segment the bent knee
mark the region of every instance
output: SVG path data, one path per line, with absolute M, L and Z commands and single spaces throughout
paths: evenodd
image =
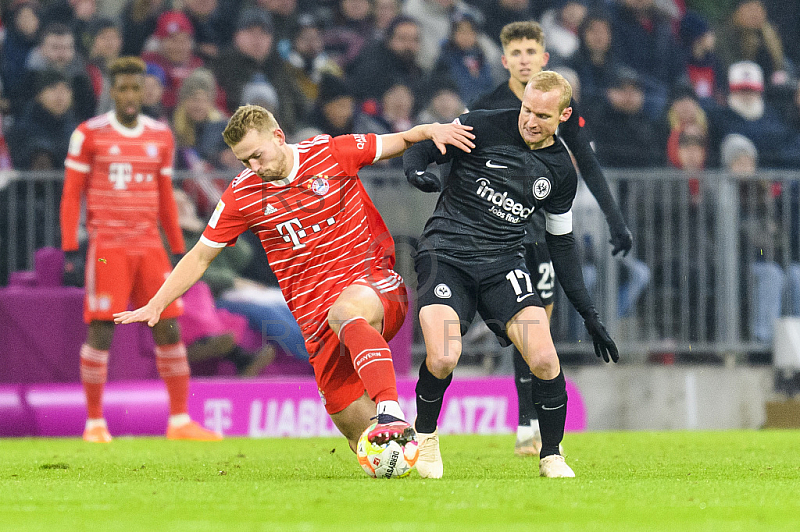
M 535 375 L 547 374 L 549 373 L 559 366 L 557 353 L 554 346 L 549 346 L 534 350 L 529 353 L 529 358 L 528 362 L 533 374 Z
M 453 372 L 458 362 L 460 352 L 456 353 L 448 353 L 436 355 L 429 355 L 426 360 L 426 363 L 431 373 L 436 377 L 440 379 L 445 378 Z

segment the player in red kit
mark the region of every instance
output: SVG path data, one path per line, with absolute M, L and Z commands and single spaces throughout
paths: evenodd
M 89 245 L 86 259 L 84 320 L 89 324 L 88 337 L 80 351 L 80 373 L 86 397 L 88 416 L 83 438 L 87 441 L 105 443 L 112 439 L 103 416 L 102 398 L 114 329 L 113 314 L 125 310 L 130 300 L 137 306 L 145 304 L 158 289 L 172 269 L 161 240 L 159 223 L 164 230 L 172 252 L 178 255 L 185 252 L 171 181 L 174 140 L 168 127 L 141 114 L 145 65 L 138 57 L 119 58 L 110 65 L 111 95 L 116 109 L 82 123 L 72 134 L 67 159 L 61 210 L 62 249 L 72 258 L 78 249 L 78 230 L 82 197 L 86 202 L 86 228 L 89 235 Z M 187 412 L 190 370 L 175 318 L 182 313 L 179 299 L 164 309 L 162 322 L 153 328 L 157 369 L 167 386 L 170 406 L 167 434 L 168 439 L 219 440 L 221 436 L 191 421 Z
M 320 394 L 331 418 L 355 450 L 357 439 L 377 414 L 377 426 L 368 436 L 374 443 L 413 437 L 414 433 L 399 406 L 391 354 L 387 344 L 403 323 L 407 307 L 406 290 L 402 278 L 392 270 L 395 261 L 393 240 L 356 174 L 359 169 L 380 160 L 399 156 L 413 143 L 430 138 L 444 152 L 446 143 L 468 151 L 473 146 L 471 128 L 456 124 L 425 124 L 400 133 L 332 136 L 320 135 L 294 145 L 286 142 L 285 135 L 269 111 L 253 105 L 239 108 L 231 118 L 222 136 L 246 168 L 227 187 L 198 244 L 186 254 L 155 296 L 143 308 L 114 315 L 117 323 L 140 321 L 156 326 L 166 307 L 200 278 L 209 264 L 225 246 L 234 244 L 238 236 L 249 229 L 259 237 L 285 298 L 304 335 Z

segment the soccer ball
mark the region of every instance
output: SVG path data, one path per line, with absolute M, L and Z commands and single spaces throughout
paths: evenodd
M 377 422 L 366 429 L 359 439 L 357 446 L 357 455 L 359 463 L 366 473 L 373 478 L 399 478 L 408 476 L 415 465 L 419 455 L 418 443 L 416 438 L 403 445 L 394 440 L 382 445 L 373 444 L 368 439 L 369 432 L 375 428 Z

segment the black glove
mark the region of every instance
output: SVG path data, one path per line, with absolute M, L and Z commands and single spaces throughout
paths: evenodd
M 69 286 L 80 287 L 84 286 L 84 277 L 85 257 L 84 252 L 77 250 L 65 252 L 64 261 L 64 269 L 62 279 L 63 286 Z
M 584 318 L 584 323 L 587 330 L 592 338 L 595 354 L 606 362 L 612 361 L 616 363 L 619 359 L 619 355 L 617 347 L 599 318 L 597 312 L 590 312 Z
M 624 224 L 620 227 L 612 228 L 611 235 L 611 239 L 608 241 L 613 245 L 612 256 L 615 256 L 622 251 L 623 256 L 627 256 L 631 249 L 633 244 L 632 235 L 629 229 Z
M 416 170 L 410 169 L 406 171 L 406 176 L 409 183 L 416 188 L 424 192 L 440 192 L 442 188 L 439 178 L 434 173 L 423 170 Z

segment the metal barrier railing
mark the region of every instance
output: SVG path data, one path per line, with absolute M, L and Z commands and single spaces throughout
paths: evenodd
M 607 226 L 592 196 L 580 189 L 574 208 L 575 235 L 584 261 L 584 274 L 602 316 L 627 359 L 642 360 L 651 353 L 680 353 L 722 356 L 769 351 L 772 322 L 781 314 L 800 314 L 800 172 L 763 171 L 752 177 L 734 177 L 721 172 L 706 172 L 690 178 L 682 173 L 668 170 L 610 171 L 606 173 L 636 241 L 632 253 L 624 259 L 610 257 Z M 63 172 L 0 172 L 0 283 L 4 283 L 9 272 L 31 268 L 33 253 L 37 247 L 59 245 L 59 207 Z M 414 245 L 436 203 L 436 194 L 424 194 L 408 186 L 399 169 L 373 168 L 363 170 L 360 177 L 396 239 L 399 270 L 411 288 L 416 285 L 412 256 Z M 581 322 L 561 293 L 557 298 L 551 331 L 561 352 L 591 352 Z M 232 173 L 198 176 L 178 172 L 174 179 L 207 208 L 213 206 Z M 478 346 L 481 352 L 492 351 L 494 344 Z M 418 341 L 416 352 L 424 349 Z

